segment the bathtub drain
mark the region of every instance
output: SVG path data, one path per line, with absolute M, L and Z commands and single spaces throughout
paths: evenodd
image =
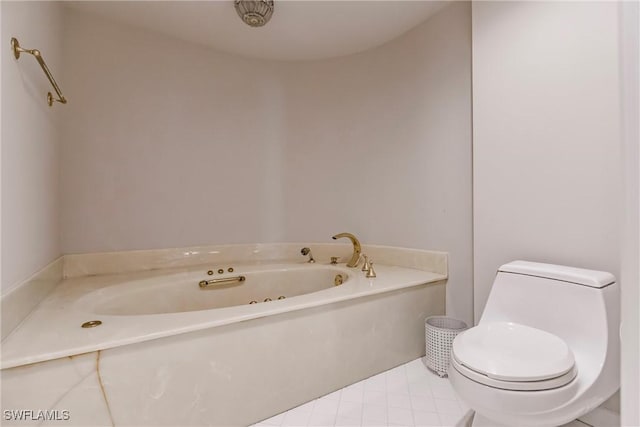
M 84 328 L 91 328 L 96 327 L 102 324 L 103 323 L 99 320 L 91 320 L 93 321 L 88 321 L 82 324 L 81 327 Z

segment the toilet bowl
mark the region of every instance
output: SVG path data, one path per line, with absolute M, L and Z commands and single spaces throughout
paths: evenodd
M 562 266 L 521 261 L 514 262 L 500 266 L 483 314 L 478 325 L 458 335 L 452 345 L 449 377 L 452 385 L 459 395 L 477 414 L 474 425 L 513 426 L 557 426 L 567 423 L 596 408 L 619 388 L 619 288 L 612 274 Z

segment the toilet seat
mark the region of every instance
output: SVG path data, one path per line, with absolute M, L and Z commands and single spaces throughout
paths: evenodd
M 506 381 L 494 379 L 468 368 L 463 365 L 453 356 L 451 360 L 451 366 L 464 376 L 474 381 L 490 387 L 506 390 L 519 391 L 537 391 L 548 390 L 561 387 L 571 382 L 577 375 L 577 370 L 575 367 L 565 374 L 555 378 L 538 381 Z
M 477 382 L 493 387 L 510 390 L 545 390 L 560 387 L 572 381 L 577 374 L 573 353 L 564 341 L 555 335 L 532 327 L 510 322 L 490 322 L 481 324 L 458 335 L 454 341 L 452 348 L 452 365 L 463 375 Z

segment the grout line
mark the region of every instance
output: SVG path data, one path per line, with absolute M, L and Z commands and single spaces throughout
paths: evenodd
M 404 374 L 407 386 L 407 390 L 408 394 L 410 407 L 411 409 L 413 422 L 414 426 L 418 423 L 416 423 L 415 414 L 415 410 L 413 406 L 413 401 L 411 391 L 409 387 L 409 380 L 407 370 L 407 364 L 405 364 L 404 367 Z
M 390 413 L 388 394 L 389 391 L 387 382 L 386 373 L 387 371 L 383 372 L 382 375 L 384 375 L 385 389 L 385 403 L 386 417 L 385 415 L 386 420 L 386 424 L 389 425 L 389 411 Z

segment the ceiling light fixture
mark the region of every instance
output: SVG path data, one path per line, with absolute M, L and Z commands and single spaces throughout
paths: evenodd
M 238 14 L 246 24 L 252 27 L 262 27 L 270 20 L 274 10 L 274 0 L 234 0 L 234 5 Z

